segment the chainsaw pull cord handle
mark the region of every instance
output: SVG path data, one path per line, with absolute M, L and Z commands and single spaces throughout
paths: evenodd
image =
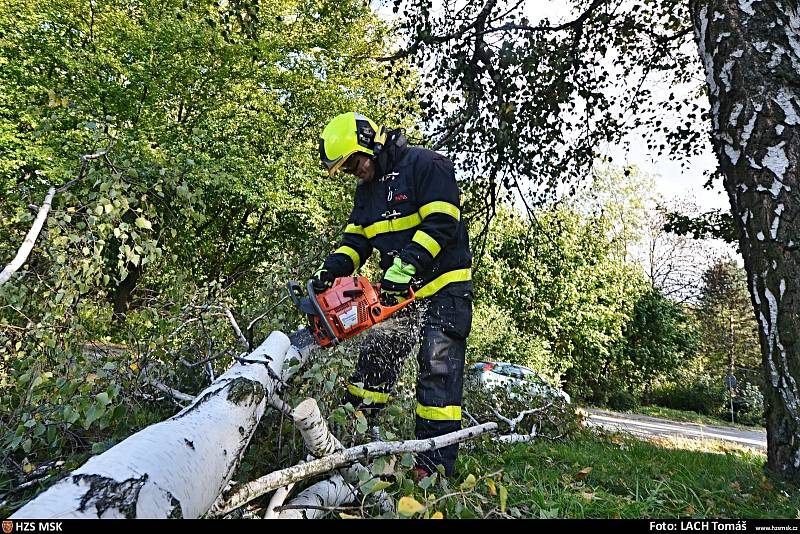
M 321 308 L 317 299 L 316 296 L 313 285 L 313 279 L 308 281 L 306 289 L 310 298 L 309 299 L 324 328 L 326 333 L 331 340 L 333 346 L 340 342 L 339 341 L 325 314 Z

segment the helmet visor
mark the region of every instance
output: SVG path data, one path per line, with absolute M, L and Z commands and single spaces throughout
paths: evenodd
M 332 176 L 341 170 L 348 172 L 347 165 L 348 159 L 355 153 L 361 151 L 357 150 L 352 151 L 334 159 L 329 159 L 323 156 L 320 158 L 320 168 L 327 171 L 328 175 Z M 322 140 L 320 140 L 320 144 L 322 145 Z M 321 153 L 324 154 L 324 153 L 321 149 Z M 365 155 L 367 155 L 365 151 Z

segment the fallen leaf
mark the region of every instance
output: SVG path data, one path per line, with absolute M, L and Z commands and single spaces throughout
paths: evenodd
M 441 511 L 438 511 L 431 515 L 430 519 L 443 519 L 444 517 Z
M 410 516 L 420 512 L 424 510 L 425 506 L 412 497 L 408 496 L 404 496 L 399 500 L 397 509 L 400 514 Z
M 583 500 L 590 501 L 594 500 L 596 498 L 595 493 L 589 492 L 584 492 L 580 495 Z
M 694 507 L 690 504 L 685 508 L 684 512 L 688 515 L 694 515 L 696 511 Z
M 27 462 L 23 465 L 23 471 L 25 474 L 29 474 L 34 470 L 34 466 L 31 464 Z
M 735 481 L 730 484 L 730 486 L 731 488 L 737 491 L 741 491 L 741 487 L 738 481 Z
M 339 515 L 341 519 L 362 519 L 362 517 L 354 515 L 347 514 L 342 512 L 340 512 Z
M 587 476 L 594 469 L 591 467 L 586 467 L 574 475 L 574 478 L 578 480 L 584 480 Z

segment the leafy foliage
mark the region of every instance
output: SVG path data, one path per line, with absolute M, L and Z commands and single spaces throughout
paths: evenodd
M 241 319 L 263 317 L 245 332 L 252 343 L 285 318 L 277 305 L 287 279 L 305 277 L 328 247 L 347 211 L 352 183 L 323 180 L 316 161 L 316 133 L 332 115 L 354 107 L 388 124 L 412 126 L 403 96 L 414 79 L 395 84 L 392 69 L 365 63 L 349 64 L 340 58 L 382 49 L 387 29 L 364 3 L 252 1 L 217 4 L 191 1 L 95 2 L 3 1 L 0 23 L 0 189 L 0 258 L 12 258 L 34 218 L 28 204 L 39 204 L 49 186 L 69 185 L 65 193 L 56 195 L 48 221 L 26 266 L 0 290 L 0 414 L 6 429 L 2 434 L 8 468 L 22 477 L 22 463 L 36 464 L 60 450 L 69 455 L 117 439 L 175 409 L 168 398 L 155 403 L 150 380 L 159 380 L 193 393 L 233 360 L 236 344 L 223 308 L 234 309 Z M 97 153 L 81 176 L 78 155 Z
M 672 1 L 637 3 L 626 7 L 601 0 L 578 0 L 561 6 L 561 17 L 543 16 L 540 21 L 529 20 L 538 6 L 524 2 L 470 2 L 433 9 L 427 0 L 395 0 L 394 9 L 405 14 L 399 28 L 403 37 L 398 51 L 384 60 L 406 60 L 424 69 L 419 100 L 436 147 L 446 150 L 481 187 L 487 200 L 482 215 L 492 216 L 503 194 L 516 193 L 529 198 L 531 206 L 577 189 L 598 157 L 598 147 L 621 140 L 629 126 L 643 126 L 649 149 L 662 152 L 671 151 L 677 158 L 699 152 L 706 125 L 696 121 L 702 112 L 682 89 L 656 96 L 648 82 L 669 86 L 687 83 L 695 90 L 692 74 L 699 69 L 695 52 L 689 47 L 688 8 L 684 3 Z M 665 135 L 669 142 L 657 141 Z

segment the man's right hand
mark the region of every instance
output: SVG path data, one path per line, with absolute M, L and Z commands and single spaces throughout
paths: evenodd
M 322 264 L 312 278 L 312 286 L 315 292 L 319 293 L 331 288 L 336 277 L 325 268 Z

